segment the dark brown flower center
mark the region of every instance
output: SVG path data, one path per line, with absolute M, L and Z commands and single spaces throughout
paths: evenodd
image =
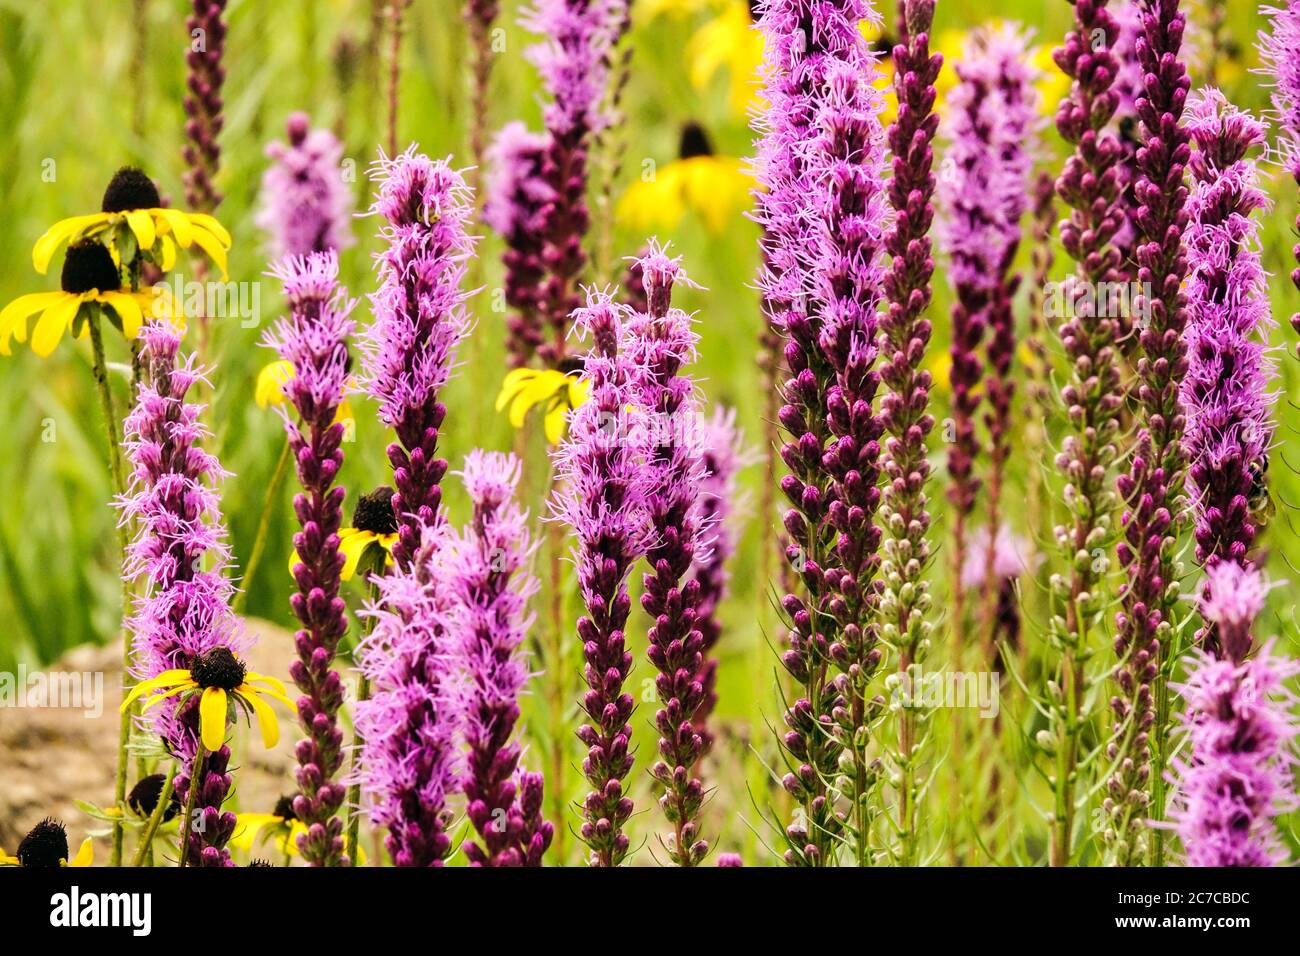
M 679 158 L 683 160 L 699 156 L 710 156 L 714 154 L 707 133 L 698 123 L 690 122 L 683 127 L 679 145 Z
M 370 493 L 360 497 L 353 514 L 353 525 L 356 529 L 380 535 L 394 534 L 397 530 L 397 522 L 391 501 L 395 493 L 390 486 L 380 486 Z
M 216 647 L 202 654 L 195 659 L 191 667 L 191 676 L 201 688 L 215 687 L 229 692 L 234 690 L 243 683 L 246 675 L 245 665 L 227 647 Z
M 156 184 L 141 170 L 134 167 L 124 166 L 117 171 L 109 182 L 103 197 L 101 208 L 104 213 L 113 213 L 137 209 L 152 209 L 161 207 L 161 200 Z
M 58 868 L 62 862 L 69 858 L 66 830 L 63 824 L 51 818 L 47 818 L 35 826 L 21 841 L 16 854 L 22 866 L 28 868 Z
M 127 798 L 128 806 L 141 817 L 151 817 L 157 807 L 165 781 L 165 774 L 157 773 L 143 777 L 130 792 Z M 169 798 L 168 805 L 163 814 L 163 822 L 170 821 L 180 810 L 178 795 L 173 791 Z
M 64 292 L 79 295 L 93 290 L 106 291 L 117 291 L 122 283 L 117 267 L 107 249 L 97 241 L 88 241 L 68 247 L 61 274 L 61 286 Z

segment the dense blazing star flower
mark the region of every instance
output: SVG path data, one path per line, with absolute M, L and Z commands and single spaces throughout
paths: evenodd
M 287 122 L 287 142 L 272 142 L 265 151 L 271 162 L 263 175 L 261 191 L 262 208 L 256 219 L 257 225 L 268 233 L 273 257 L 277 259 L 346 249 L 355 243 L 351 228 L 353 204 L 352 192 L 343 180 L 342 170 L 343 146 L 328 129 L 311 129 L 309 117 L 303 112 L 291 114 Z
M 385 843 L 396 867 L 441 866 L 451 849 L 446 800 L 459 789 L 462 762 L 455 742 L 464 720 L 464 693 L 454 669 L 452 606 L 457 570 L 447 562 L 450 528 L 445 524 L 424 528 L 408 562 L 387 575 L 373 577 L 379 596 L 362 614 L 375 622 L 372 631 L 361 643 L 361 669 L 373 687 L 371 697 L 356 704 L 356 725 L 361 738 L 357 775 L 372 823 L 388 830 Z
M 379 403 L 380 421 L 396 430 L 398 440 L 387 448 L 397 490 L 392 503 L 398 522 L 398 540 L 392 552 L 400 567 L 408 567 L 423 525 L 436 524 L 447 461 L 437 457 L 439 431 L 446 413 L 438 394 L 451 375 L 456 349 L 469 326 L 465 292 L 460 287 L 475 242 L 465 230 L 473 206 L 462 176 L 442 161 L 432 161 L 412 148 L 393 159 L 382 158 L 374 169 L 380 185 L 371 211 L 382 218 L 381 236 L 388 246 L 377 258 L 381 289 L 370 297 L 376 318 L 362 337 L 365 390 Z
M 651 179 L 643 177 L 632 184 L 620 199 L 616 210 L 619 221 L 635 232 L 676 229 L 688 210 L 699 214 L 710 232 L 719 234 L 751 205 L 752 182 L 737 158 L 715 155 L 705 130 L 697 124 L 689 123 L 683 128 L 677 159 L 655 170 Z
M 520 698 L 529 677 L 524 642 L 533 620 L 527 604 L 538 589 L 538 580 L 529 568 L 535 549 L 524 513 L 514 501 L 521 465 L 514 455 L 475 451 L 466 456 L 462 478 L 475 511 L 468 526 L 449 546 L 457 573 L 454 612 L 455 650 L 465 686 L 464 735 L 468 749 L 462 785 L 467 801 L 467 814 L 482 842 L 464 845 L 471 864 L 496 867 L 539 866 L 552 837 L 554 827 L 539 816 L 543 796 L 541 775 L 520 771 L 521 747 L 512 737 L 520 716 Z
M 36 825 L 20 842 L 14 855 L 10 857 L 0 848 L 0 866 L 16 866 L 34 869 L 53 869 L 63 867 L 89 867 L 93 865 L 93 837 L 85 837 L 75 857 L 70 855 L 66 829 L 63 823 L 52 818 L 46 818 Z
M 624 689 L 633 662 L 623 634 L 631 607 L 627 581 L 635 563 L 646 553 L 650 537 L 647 477 L 639 430 L 628 427 L 629 410 L 639 399 L 636 368 L 620 349 L 626 312 L 605 292 L 589 290 L 585 307 L 574 314 L 574 329 L 591 342 L 584 359 L 584 373 L 591 384 L 591 399 L 573 413 L 567 437 L 553 453 L 557 490 L 551 502 L 552 513 L 576 535 L 574 558 L 579 588 L 586 611 L 576 627 L 582 642 L 587 688 L 581 703 L 588 722 L 578 729 L 578 738 L 589 748 L 582 769 L 592 789 L 583 802 L 580 835 L 591 849 L 590 862 L 596 866 L 617 866 L 625 857 L 630 840 L 622 830 L 634 807 L 622 784 L 632 767 L 630 718 L 636 702 Z
M 1258 44 L 1264 67 L 1261 72 L 1270 77 L 1273 85 L 1272 100 L 1281 133 L 1278 151 L 1285 166 L 1300 187 L 1300 0 L 1286 0 L 1284 7 L 1263 7 L 1261 11 L 1270 17 L 1270 28 L 1268 32 L 1261 31 Z M 1299 264 L 1291 273 L 1292 284 L 1300 291 L 1300 242 L 1293 247 L 1292 254 Z M 1290 319 L 1295 332 L 1300 335 L 1300 309 Z M 1297 230 L 1300 230 L 1300 217 L 1297 217 Z
M 1266 344 L 1273 323 L 1261 255 L 1258 211 L 1267 207 L 1268 199 L 1258 185 L 1258 171 L 1248 151 L 1267 142 L 1263 124 L 1230 104 L 1216 89 L 1198 93 L 1188 103 L 1187 126 L 1197 149 L 1190 162 L 1193 184 L 1187 207 L 1190 221 L 1186 236 L 1188 260 L 1186 347 L 1189 367 L 1180 387 L 1187 418 L 1186 439 L 1198 561 L 1207 566 L 1223 558 L 1245 564 L 1261 521 L 1249 508 L 1256 482 L 1263 471 L 1274 430 L 1270 411 L 1273 368 Z
M 185 132 L 186 139 L 182 154 L 187 170 L 183 177 L 188 205 L 210 212 L 220 204 L 222 198 L 214 183 L 220 160 L 219 134 L 224 126 L 222 89 L 225 77 L 224 57 L 227 28 L 224 16 L 227 0 L 192 0 L 192 11 L 186 21 L 186 31 L 193 40 L 186 55 L 187 75 L 183 106 L 186 117 Z

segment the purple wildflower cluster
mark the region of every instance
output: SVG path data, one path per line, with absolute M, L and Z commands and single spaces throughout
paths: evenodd
M 314 252 L 341 251 L 354 243 L 351 227 L 353 199 L 342 173 L 343 146 L 328 129 L 311 129 L 309 116 L 299 111 L 287 120 L 287 143 L 272 142 L 265 151 L 271 161 L 263 176 L 261 191 L 262 208 L 256 219 L 257 225 L 268 233 L 273 258 L 304 256 Z
M 511 739 L 520 716 L 519 698 L 529 677 L 523 646 L 533 618 L 526 608 L 539 583 L 529 569 L 534 550 L 525 514 L 513 500 L 520 475 L 520 462 L 512 455 L 475 451 L 467 455 L 461 477 L 474 509 L 470 525 L 448 545 L 451 563 L 455 570 L 452 587 L 456 608 L 453 614 L 458 665 L 464 677 L 464 736 L 468 750 L 462 785 L 467 801 L 467 814 L 482 842 L 465 844 L 466 853 L 472 864 L 497 867 L 539 866 L 553 835 L 553 825 L 542 820 L 543 775 L 520 770 L 521 745 Z
M 1255 483 L 1262 478 L 1273 433 L 1268 389 L 1274 368 L 1265 344 L 1273 324 L 1260 252 L 1258 212 L 1267 205 L 1250 150 L 1267 142 L 1264 124 L 1228 103 L 1221 93 L 1212 89 L 1196 94 L 1188 103 L 1187 128 L 1197 148 L 1190 162 L 1193 185 L 1187 208 L 1190 221 L 1186 235 L 1189 276 L 1186 289 L 1189 317 L 1186 333 L 1188 369 L 1180 390 L 1187 417 L 1186 447 L 1189 463 L 1198 562 L 1208 566 L 1224 558 L 1245 565 L 1259 526 L 1249 507 Z
M 438 396 L 450 375 L 457 346 L 470 323 L 461 284 L 475 241 L 465 230 L 472 207 L 463 178 L 444 161 L 433 161 L 412 148 L 392 159 L 382 158 L 373 170 L 380 183 L 372 212 L 384 219 L 381 235 L 387 245 L 377 258 L 381 289 L 370 297 L 376 319 L 363 335 L 365 388 L 379 404 L 380 421 L 396 431 L 398 441 L 387 447 L 397 489 L 392 501 L 400 532 L 392 553 L 399 566 L 409 569 L 424 526 L 436 523 L 447 462 L 437 456 L 439 431 L 447 411 Z
M 338 811 L 346 795 L 345 787 L 335 779 L 342 765 L 342 733 L 337 722 L 345 691 L 333 663 L 338 645 L 348 628 L 345 603 L 339 593 L 344 559 L 338 547 L 345 490 L 334 482 L 343 463 L 344 424 L 335 419 L 347 392 L 350 367 L 348 341 L 356 325 L 350 316 L 355 304 L 338 285 L 338 253 L 331 251 L 282 260 L 270 274 L 282 281 L 289 312 L 263 340 L 294 368 L 295 376 L 283 384 L 283 393 L 295 414 L 283 413 L 288 440 L 303 490 L 293 502 L 301 530 L 293 538 L 298 561 L 293 571 L 297 588 L 291 603 L 301 626 L 294 639 L 297 656 L 289 671 L 302 696 L 297 701 L 298 717 L 306 736 L 296 747 L 298 794 L 294 799 L 294 816 L 308 828 L 298 843 L 305 860 L 316 866 L 347 865 Z
M 226 71 L 222 64 L 227 30 L 224 18 L 226 0 L 192 0 L 192 12 L 186 19 L 186 30 L 191 42 L 186 54 L 187 74 L 184 102 L 186 143 L 183 148 L 183 158 L 188 170 L 183 176 L 188 207 L 193 210 L 212 211 L 222 199 L 214 184 L 220 158 L 219 135 L 223 126 L 223 101 L 221 93 Z
M 203 377 L 192 356 L 178 362 L 180 335 L 168 325 L 150 324 L 141 332 L 149 377 L 124 425 L 124 446 L 132 471 L 129 491 L 119 502 L 121 522 L 136 529 L 122 573 L 145 586 L 127 622 L 133 645 L 132 676 L 144 681 L 172 669 L 189 669 L 197 657 L 218 647 L 242 652 L 247 642 L 229 605 L 235 589 L 226 575 L 231 560 L 214 485 L 227 475 L 216 459 L 201 446 L 208 434 L 200 420 L 202 406 L 185 402 L 189 389 Z M 228 746 L 208 753 L 194 803 L 197 825 L 184 829 L 186 862 L 198 866 L 232 866 L 226 845 L 235 828 L 235 815 L 221 810 L 231 785 Z M 183 806 L 192 783 L 189 769 L 199 746 L 198 696 L 193 694 L 182 703 L 167 699 L 155 707 L 151 726 L 184 768 L 175 776 L 175 790 Z
M 1262 7 L 1261 11 L 1270 17 L 1270 31 L 1260 33 L 1259 46 L 1261 57 L 1265 65 L 1263 71 L 1273 79 L 1272 100 L 1280 131 L 1278 151 L 1285 167 L 1300 188 L 1300 0 L 1285 0 L 1285 7 Z M 1300 292 L 1300 241 L 1291 250 L 1298 264 L 1291 274 L 1292 285 Z M 1289 319 L 1295 331 L 1300 336 L 1300 309 Z M 1300 232 L 1300 214 L 1295 226 Z
M 787 558 L 807 589 L 806 595 L 788 594 L 782 603 L 791 625 L 783 664 L 801 690 L 787 714 L 784 742 L 792 767 L 782 783 L 802 807 L 804 819 L 786 828 L 788 862 L 812 865 L 831 863 L 842 822 L 828 785 L 839 773 L 839 754 L 848 746 L 855 764 L 849 780 L 859 846 L 865 846 L 865 802 L 868 706 L 865 690 L 881 658 L 872 612 L 881 530 L 872 522 L 880 500 L 878 484 L 881 423 L 871 408 L 880 379 L 876 371 L 877 306 L 883 297 L 885 237 L 891 219 L 883 179 L 885 164 L 878 65 L 858 29 L 862 22 L 879 23 L 875 10 L 862 0 L 772 0 L 761 7 L 759 25 L 765 36 L 765 110 L 756 118 L 761 139 L 756 163 L 758 219 L 764 230 L 764 264 L 759 283 L 772 321 L 784 335 L 788 375 L 779 419 L 789 438 L 780 451 L 790 471 L 780 485 L 792 507 L 786 512 Z

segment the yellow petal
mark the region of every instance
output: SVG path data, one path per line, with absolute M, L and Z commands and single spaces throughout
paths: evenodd
M 47 272 L 49 263 L 54 253 L 61 244 L 91 225 L 100 222 L 107 222 L 110 216 L 104 212 L 63 219 L 51 227 L 38 239 L 33 249 L 32 261 L 37 272 L 43 275 Z
M 197 227 L 193 229 L 193 240 L 213 261 L 221 271 L 222 281 L 228 281 L 227 260 L 226 250 L 214 236 L 206 230 Z
M 67 865 L 71 867 L 90 867 L 93 862 L 93 839 L 88 837 L 83 840 L 75 857 Z
M 55 349 L 75 317 L 83 302 L 80 296 L 65 294 L 60 300 L 49 306 L 37 322 L 32 334 L 31 347 L 34 353 L 43 358 L 49 356 Z
M 21 866 L 21 861 L 15 856 L 6 855 L 3 850 L 0 850 L 0 866 Z
M 257 717 L 264 745 L 268 749 L 274 748 L 278 742 L 280 734 L 277 717 L 270 706 L 266 703 L 255 693 L 246 692 L 239 695 L 251 705 Z
M 177 244 L 182 248 L 189 248 L 193 241 L 193 229 L 187 216 L 179 210 L 164 208 L 153 210 L 155 215 L 161 217 L 170 231 L 174 234 Z
M 246 851 L 251 851 L 258 834 L 264 828 L 281 824 L 284 819 L 276 815 L 268 813 L 242 813 L 237 815 L 236 822 L 236 828 L 229 841 L 230 845 Z
M 224 743 L 227 712 L 227 695 L 225 690 L 215 687 L 209 687 L 204 690 L 200 703 L 200 727 L 203 746 L 209 751 L 219 750 Z
M 538 374 L 536 370 L 529 368 L 518 368 L 510 371 L 503 380 L 502 386 L 495 403 L 495 410 L 500 413 L 506 406 L 527 383 Z
M 557 446 L 563 439 L 566 428 L 566 417 L 568 409 L 565 403 L 557 400 L 553 402 L 551 409 L 547 413 L 544 421 L 546 437 L 549 443 Z
M 183 669 L 172 669 L 161 673 L 154 677 L 140 682 L 133 687 L 124 700 L 120 709 L 124 711 L 140 696 L 161 688 L 168 687 L 187 682 L 193 683 L 190 671 Z
M 60 291 L 25 294 L 7 305 L 0 313 L 0 354 L 10 355 L 9 344 L 11 337 L 16 337 L 19 342 L 25 342 L 27 321 L 30 316 L 46 309 L 54 303 L 68 294 Z
M 537 374 L 536 378 L 517 394 L 510 406 L 509 419 L 512 426 L 518 429 L 522 426 L 529 410 L 534 406 L 548 398 L 565 385 L 567 377 L 564 373 L 554 370 L 543 370 Z
M 143 316 L 139 302 L 132 294 L 123 292 L 101 292 L 98 298 L 112 307 L 121 321 L 124 338 L 131 339 L 136 338 L 143 323 Z
M 151 249 L 155 241 L 156 231 L 153 218 L 147 210 L 131 210 L 124 213 L 127 222 L 137 241 L 138 246 L 145 250 Z
M 188 219 L 192 224 L 209 232 L 228 250 L 232 244 L 231 235 L 215 217 L 204 213 L 188 213 Z
M 171 688 L 162 693 L 151 695 L 141 708 L 142 713 L 164 700 L 191 689 L 193 682 L 186 682 Z
M 267 364 L 259 372 L 255 388 L 255 402 L 259 407 L 264 408 L 271 404 L 282 404 L 285 400 L 283 385 L 294 379 L 296 372 L 293 363 L 287 360 L 277 360 Z
M 264 683 L 276 690 L 282 695 L 287 695 L 287 689 L 283 682 L 272 676 L 259 674 L 254 672 L 248 672 L 246 676 L 246 682 L 251 683 Z
M 161 240 L 161 261 L 160 266 L 163 272 L 171 271 L 174 266 L 176 257 L 176 244 L 170 236 L 163 236 Z
M 345 561 L 341 574 L 341 580 L 350 580 L 355 574 L 360 561 L 369 545 L 379 539 L 374 533 L 355 529 L 341 529 L 340 534 L 339 552 L 343 554 Z

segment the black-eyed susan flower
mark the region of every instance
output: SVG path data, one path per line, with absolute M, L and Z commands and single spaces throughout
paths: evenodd
M 157 807 L 166 783 L 166 776 L 161 773 L 154 773 L 141 778 L 127 795 L 127 805 L 138 816 L 146 819 L 152 816 Z M 169 795 L 168 803 L 163 812 L 162 821 L 167 822 L 174 818 L 180 811 L 179 795 L 173 789 Z
M 354 576 L 363 559 L 373 547 L 386 552 L 385 563 L 392 564 L 392 549 L 398 538 L 398 525 L 392 505 L 394 490 L 387 486 L 380 486 L 370 493 L 360 497 L 353 513 L 353 526 L 339 529 L 339 551 L 344 557 L 344 565 L 339 579 L 346 581 Z M 290 558 L 289 567 L 291 575 L 301 560 L 295 548 Z
M 93 862 L 93 841 L 88 836 L 82 843 L 75 857 L 70 857 L 66 829 L 62 823 L 51 818 L 47 818 L 35 826 L 21 841 L 14 856 L 10 856 L 0 849 L 0 866 L 20 866 L 26 868 L 90 867 Z
M 230 233 L 212 216 L 163 207 L 157 187 L 145 173 L 133 167 L 123 167 L 114 174 L 104 194 L 100 212 L 68 218 L 56 223 L 42 235 L 33 248 L 33 265 L 39 274 L 45 274 L 53 255 L 62 244 L 97 239 L 104 241 L 119 261 L 132 259 L 138 249 L 166 272 L 174 265 L 177 246 L 186 249 L 197 245 L 220 269 L 224 281 L 227 277 L 227 251 L 231 245 Z
M 564 359 L 558 369 L 541 369 L 523 368 L 511 370 L 505 378 L 495 404 L 498 413 L 509 407 L 508 415 L 511 425 L 516 428 L 522 428 L 529 411 L 534 407 L 545 403 L 544 426 L 548 443 L 557 444 L 564 438 L 569 412 L 585 403 L 590 396 L 590 384 L 581 376 L 582 366 L 580 358 Z
M 262 698 L 271 697 L 296 711 L 296 705 L 288 697 L 284 684 L 275 678 L 250 672 L 229 648 L 218 646 L 196 657 L 190 668 L 169 670 L 136 685 L 127 696 L 122 705 L 124 713 L 136 699 L 147 695 L 142 712 L 170 697 L 195 692 L 201 693 L 199 707 L 201 740 L 206 751 L 216 751 L 224 745 L 227 714 L 232 703 L 256 716 L 264 744 L 270 750 L 279 740 L 279 726 L 274 711 Z
M 97 310 L 128 339 L 136 338 L 142 325 L 146 309 L 153 311 L 156 299 L 150 294 L 135 293 L 122 289 L 119 270 L 108 250 L 98 242 L 88 241 L 69 246 L 61 274 L 61 291 L 33 293 L 21 296 L 0 311 L 0 354 L 10 355 L 10 341 L 27 342 L 29 318 L 39 314 L 31 334 L 31 349 L 39 356 L 46 357 L 51 354 L 68 331 L 79 338 L 86 334 L 86 320 L 91 310 Z
M 700 90 L 707 88 L 719 70 L 726 68 L 728 80 L 728 99 L 731 110 L 738 116 L 745 116 L 751 105 L 759 101 L 762 87 L 760 72 L 764 46 L 763 34 L 754 27 L 755 17 L 753 0 L 723 0 L 719 14 L 696 30 L 686 46 L 686 57 L 689 64 L 689 77 L 693 86 Z
M 634 182 L 620 199 L 617 209 L 618 219 L 630 228 L 643 233 L 675 229 L 688 210 L 698 213 L 710 231 L 720 234 L 734 218 L 750 206 L 753 183 L 737 158 L 714 155 L 707 133 L 698 124 L 688 123 L 683 129 L 679 146 L 679 158 Z
M 295 379 L 296 373 L 293 363 L 287 360 L 275 360 L 265 365 L 259 372 L 255 386 L 254 395 L 255 402 L 259 408 L 283 405 L 286 400 L 284 386 Z M 349 402 L 345 399 L 339 404 L 333 421 L 347 423 L 355 420 L 355 415 Z

